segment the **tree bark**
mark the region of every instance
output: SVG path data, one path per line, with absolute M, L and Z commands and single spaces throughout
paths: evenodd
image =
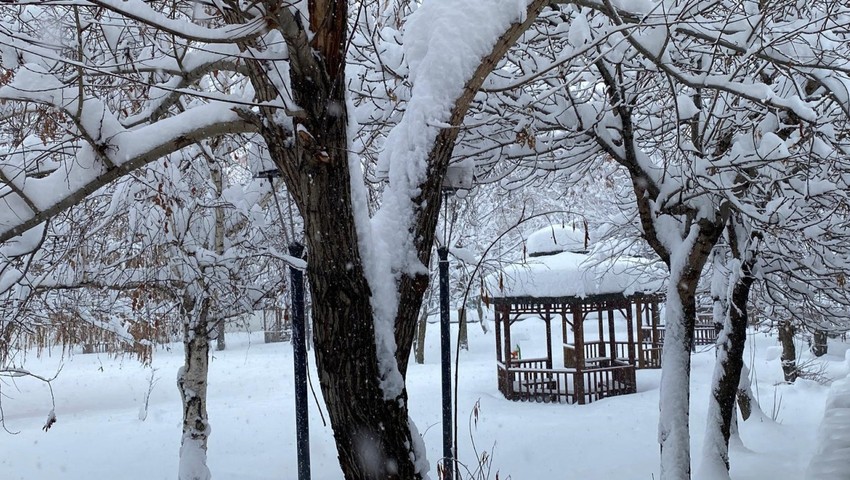
M 467 307 L 463 306 L 458 309 L 458 316 L 459 328 L 458 339 L 459 347 L 464 350 L 469 350 L 468 339 L 468 328 L 467 321 L 466 308 Z
M 728 448 L 735 415 L 735 404 L 739 389 L 742 371 L 744 363 L 743 358 L 746 341 L 746 330 L 748 322 L 747 307 L 751 287 L 754 281 L 752 274 L 753 258 L 741 263 L 736 258 L 735 262 L 740 264 L 738 272 L 732 271 L 732 286 L 723 329 L 718 337 L 716 360 L 712 384 L 703 454 L 702 475 L 707 478 L 728 478 L 729 462 Z M 747 414 L 750 407 L 747 403 Z
M 665 317 L 665 336 L 662 353 L 662 375 L 660 389 L 659 441 L 661 452 L 661 480 L 682 480 L 691 479 L 689 415 L 690 381 L 690 363 L 691 345 L 696 325 L 696 288 L 703 268 L 723 229 L 724 221 L 714 222 L 702 220 L 691 226 L 690 233 L 679 247 L 670 252 L 670 270 Z
M 817 330 L 817 329 L 813 331 L 812 352 L 816 357 L 820 357 L 824 355 L 828 352 L 828 339 L 827 332 L 823 330 Z
M 213 247 L 216 254 L 223 255 L 224 251 L 224 238 L 225 234 L 224 209 L 222 205 L 218 204 L 214 208 L 215 220 L 214 243 Z M 217 204 L 222 201 L 221 197 L 224 190 L 224 183 L 220 164 L 214 159 L 211 163 L 210 168 L 211 178 L 215 188 L 216 198 Z M 226 320 L 222 318 L 215 324 L 216 332 L 216 351 L 222 351 L 226 350 L 225 327 Z M 216 147 L 212 146 L 213 150 Z
M 224 319 L 221 320 L 216 323 L 216 351 L 225 351 L 226 347 L 225 329 L 226 323 Z
M 485 317 L 485 311 L 483 307 L 483 301 L 480 295 L 476 299 L 476 307 L 478 315 L 479 323 L 482 329 L 485 334 L 489 332 L 488 325 L 487 321 Z
M 402 274 L 398 282 L 398 308 L 392 332 L 377 331 L 370 287 L 365 274 L 356 228 L 350 176 L 344 51 L 347 46 L 347 2 L 343 0 L 309 0 L 308 5 L 311 35 L 303 29 L 302 21 L 288 8 L 270 8 L 288 47 L 293 101 L 302 110 L 296 119 L 295 135 L 284 125 L 266 121 L 259 129 L 305 222 L 305 239 L 308 250 L 307 275 L 312 296 L 314 345 L 319 379 L 334 433 L 341 467 L 346 479 L 421 479 L 428 469 L 421 438 L 409 422 L 406 391 L 403 384 L 423 296 L 428 284 L 428 274 Z M 459 129 L 442 128 L 429 156 L 426 180 L 419 187 L 419 194 L 415 199 L 411 232 L 416 255 L 423 265 L 428 265 L 441 201 L 441 187 Z M 460 125 L 472 99 L 487 75 L 547 2 L 534 0 L 522 24 L 511 25 L 473 75 L 451 112 L 450 125 Z M 272 101 L 278 92 L 260 61 L 245 64 L 259 101 Z M 389 335 L 395 342 L 395 353 L 389 359 L 375 344 Z M 278 111 L 261 106 L 262 117 L 276 119 Z M 397 372 L 401 379 L 391 379 Z
M 426 334 L 428 314 L 427 305 L 423 305 L 421 314 L 418 321 L 415 343 L 415 362 L 418 364 L 424 364 L 425 356 L 425 348 Z
M 779 327 L 779 339 L 782 349 L 781 360 L 785 381 L 792 384 L 797 378 L 798 375 L 796 363 L 796 350 L 794 342 L 795 329 L 791 319 L 781 320 Z
M 207 443 L 210 431 L 206 406 L 210 343 L 209 341 L 208 300 L 204 298 L 199 304 L 193 299 L 185 299 L 182 305 L 182 313 L 184 317 L 184 366 L 179 370 L 177 382 L 182 401 L 183 409 L 182 437 L 180 453 L 179 471 L 178 480 L 209 480 L 212 476 L 206 464 Z

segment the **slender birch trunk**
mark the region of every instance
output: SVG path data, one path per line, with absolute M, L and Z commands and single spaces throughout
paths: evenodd
M 206 405 L 210 347 L 209 336 L 209 300 L 202 299 L 199 305 L 195 298 L 188 298 L 183 301 L 182 310 L 184 318 L 184 351 L 185 365 L 179 369 L 177 381 L 183 405 L 182 434 L 178 480 L 210 480 L 211 474 L 206 462 L 207 443 L 210 431 Z
M 215 160 L 211 165 L 211 177 L 214 185 L 217 198 L 217 204 L 214 209 L 215 217 L 214 246 L 214 250 L 216 254 L 221 255 L 224 253 L 224 235 L 225 231 L 224 218 L 224 209 L 220 202 L 222 201 L 221 196 L 223 192 L 224 188 L 223 178 L 220 164 Z M 222 351 L 226 349 L 225 328 L 226 321 L 222 318 L 215 324 L 216 332 L 216 351 Z

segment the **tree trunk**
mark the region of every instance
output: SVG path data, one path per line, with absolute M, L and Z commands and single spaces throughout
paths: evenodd
M 216 351 L 225 351 L 226 347 L 225 329 L 226 323 L 224 319 L 221 320 L 216 323 Z
M 460 349 L 469 350 L 468 337 L 468 330 L 467 321 L 466 308 L 467 307 L 463 306 L 458 309 L 458 318 L 459 326 L 458 341 Z
M 481 296 L 478 296 L 476 300 L 476 307 L 478 315 L 479 323 L 482 329 L 485 334 L 489 332 L 487 320 L 485 317 L 485 311 L 483 307 L 483 301 Z
M 827 332 L 823 330 L 814 330 L 813 335 L 812 353 L 817 357 L 820 357 L 824 355 L 828 352 L 828 339 Z
M 746 422 L 749 418 L 754 417 L 763 422 L 767 419 L 763 412 L 755 395 L 752 390 L 749 375 L 749 369 L 744 365 L 741 370 L 740 379 L 737 395 L 737 403 L 740 409 L 742 419 Z
M 671 273 L 666 302 L 665 320 L 666 328 L 662 354 L 662 375 L 660 389 L 659 441 L 661 452 L 661 480 L 684 480 L 690 478 L 689 399 L 690 395 L 690 350 L 691 336 L 695 323 L 695 304 L 694 297 L 686 291 L 682 293 L 676 285 L 683 285 L 682 281 Z
M 214 244 L 214 250 L 217 255 L 224 255 L 224 250 L 225 223 L 224 221 L 224 207 L 218 203 L 214 209 L 215 217 Z M 211 159 L 210 171 L 216 194 L 216 202 L 222 202 L 222 196 L 224 189 L 223 174 L 222 176 L 221 165 L 216 159 Z M 225 334 L 225 319 L 221 318 L 215 325 L 216 331 L 216 351 L 224 351 L 226 347 Z M 212 146 L 213 150 L 216 147 Z
M 706 478 L 729 478 L 729 441 L 735 414 L 735 404 L 739 389 L 746 341 L 747 315 L 747 304 L 754 279 L 750 273 L 754 262 L 751 258 L 742 263 L 736 259 L 731 269 L 732 287 L 723 329 L 717 339 L 716 363 L 712 383 L 712 392 L 710 400 L 700 476 Z
M 183 419 L 178 480 L 209 480 L 212 476 L 206 464 L 207 440 L 210 433 L 206 404 L 210 344 L 209 343 L 208 300 L 204 299 L 199 306 L 194 299 L 184 300 L 182 311 L 184 318 L 184 366 L 179 370 L 177 382 L 183 405 Z
M 315 350 L 320 381 L 334 433 L 341 467 L 346 479 L 420 479 L 424 471 L 419 470 L 414 445 L 422 440 L 413 436 L 408 420 L 406 393 L 403 385 L 396 385 L 400 394 L 388 397 L 381 383 L 382 376 L 375 341 L 376 337 L 369 288 L 362 274 L 325 275 L 326 267 L 313 259 L 311 249 L 311 260 L 308 264 L 314 313 L 317 320 L 314 326 Z M 308 243 L 311 248 L 320 248 L 308 234 Z M 317 220 L 308 218 L 308 223 Z
M 662 375 L 660 389 L 659 441 L 661 452 L 661 480 L 685 480 L 691 478 L 689 417 L 690 380 L 690 355 L 696 320 L 696 290 L 702 270 L 723 228 L 723 223 L 718 224 L 704 220 L 692 226 L 688 235 L 679 246 L 670 252 L 670 275 L 668 282 L 665 317 L 665 335 L 662 353 Z
M 422 306 L 422 312 L 419 318 L 415 342 L 415 362 L 418 364 L 424 364 L 425 356 L 425 347 L 428 312 L 427 304 Z
M 781 359 L 785 381 L 792 384 L 797 378 L 796 351 L 794 342 L 795 330 L 791 319 L 781 320 L 779 327 L 779 340 L 782 348 Z
M 320 382 L 335 437 L 341 468 L 346 479 L 421 479 L 429 469 L 421 437 L 409 421 L 404 380 L 423 296 L 428 284 L 428 274 L 401 272 L 400 277 L 372 278 L 376 282 L 394 282 L 398 308 L 394 318 L 388 318 L 386 290 L 377 291 L 387 283 L 368 285 L 357 228 L 369 228 L 364 198 L 353 201 L 347 107 L 345 69 L 345 53 L 348 47 L 348 2 L 343 0 L 311 0 L 308 4 L 310 35 L 302 28 L 300 18 L 292 18 L 292 9 L 282 8 L 268 14 L 276 18 L 288 48 L 292 99 L 299 108 L 294 137 L 286 123 L 264 122 L 258 128 L 304 220 L 308 259 L 307 275 L 312 296 L 314 350 Z M 441 187 L 458 133 L 458 128 L 442 128 L 437 135 L 427 161 L 427 171 L 411 201 L 409 232 L 414 252 L 391 252 L 395 254 L 414 254 L 423 265 L 429 264 L 441 199 Z M 470 77 L 450 113 L 449 124 L 459 127 L 477 90 L 507 50 L 531 24 L 547 1 L 533 0 L 522 23 L 512 24 Z M 259 101 L 275 101 L 279 94 L 264 65 L 250 60 L 245 66 Z M 261 106 L 261 114 L 268 119 L 279 118 L 279 110 Z

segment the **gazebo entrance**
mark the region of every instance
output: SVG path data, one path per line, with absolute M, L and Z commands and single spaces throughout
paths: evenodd
M 599 399 L 636 392 L 635 368 L 660 368 L 663 327 L 659 325 L 660 312 L 659 308 L 660 296 L 637 294 L 627 297 L 620 294 L 607 294 L 581 298 L 572 297 L 552 298 L 493 298 L 496 309 L 496 336 L 499 389 L 509 400 L 586 404 Z M 538 316 L 545 325 L 547 353 L 545 358 L 523 358 L 515 348 L 511 336 L 511 326 L 523 316 Z M 552 321 L 560 320 L 563 357 L 562 365 L 556 366 L 552 346 Z

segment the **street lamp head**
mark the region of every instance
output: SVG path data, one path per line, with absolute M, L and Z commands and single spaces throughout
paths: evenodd
M 254 176 L 254 178 L 264 178 L 268 179 L 281 177 L 281 171 L 276 168 L 272 169 L 264 170 L 257 172 Z

